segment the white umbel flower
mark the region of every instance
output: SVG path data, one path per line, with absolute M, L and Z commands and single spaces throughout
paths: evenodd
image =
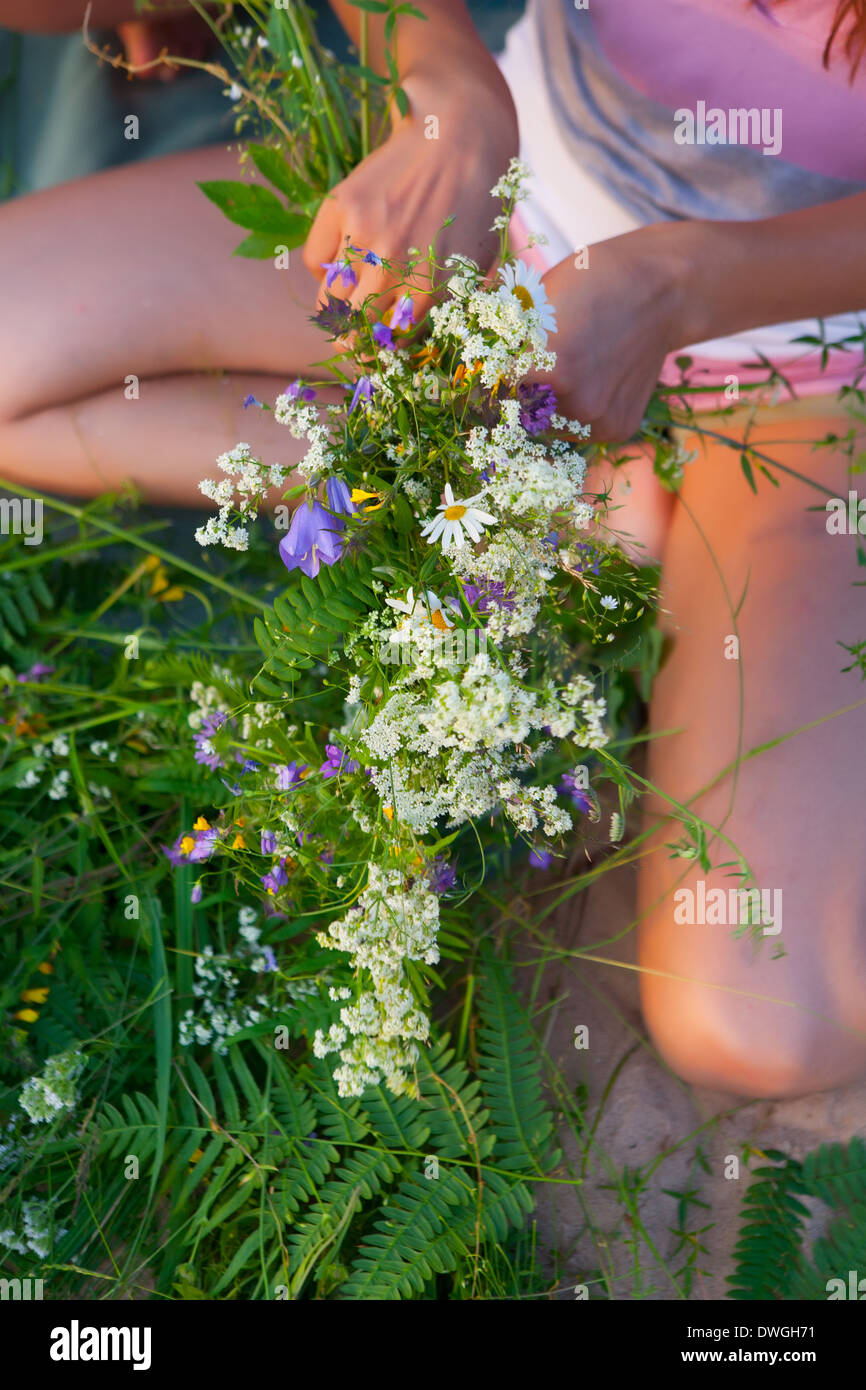
M 441 540 L 442 552 L 447 552 L 453 541 L 458 547 L 465 543 L 464 530 L 475 543 L 481 539 L 485 526 L 495 524 L 496 518 L 475 506 L 481 494 L 465 499 L 455 499 L 451 485 L 446 483 L 444 491 L 445 500 L 438 508 L 438 515 L 424 524 L 421 534 L 432 544 Z
M 513 298 L 517 300 L 524 312 L 534 310 L 537 315 L 536 328 L 542 341 L 546 345 L 548 333 L 557 333 L 557 327 L 555 311 L 549 300 L 538 270 L 519 260 L 500 267 L 499 274 L 503 282 L 499 290 L 499 296 L 507 300 Z

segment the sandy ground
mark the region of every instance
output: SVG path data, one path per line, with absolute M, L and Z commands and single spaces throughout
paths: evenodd
M 574 1283 L 587 1283 L 590 1297 L 606 1295 L 595 1283 L 602 1268 L 608 1270 L 616 1299 L 664 1300 L 684 1297 L 666 1272 L 682 1269 L 687 1252 L 676 1253 L 677 1199 L 668 1194 L 692 1188 L 709 1209 L 690 1206 L 686 1229 L 712 1226 L 700 1239 L 705 1248 L 689 1296 L 692 1300 L 725 1299 L 748 1168 L 742 1161 L 745 1146 L 778 1148 L 798 1159 L 820 1143 L 866 1134 L 866 1082 L 792 1101 L 746 1101 L 684 1084 L 665 1067 L 653 1050 L 642 1024 L 635 971 L 571 958 L 546 966 L 536 1003 L 546 1014 L 545 1045 L 565 1078 L 569 1092 L 586 1087 L 585 1120 L 590 1139 L 581 1143 L 567 1128 L 561 1135 L 562 1148 L 579 1171 L 585 1161 L 583 1186 L 540 1186 L 537 1190 L 537 1215 L 542 1246 L 560 1251 L 559 1297 L 575 1298 Z M 608 874 L 557 913 L 556 944 L 561 951 L 602 940 L 635 918 L 634 877 L 627 867 Z M 630 1210 L 609 1187 L 624 1170 L 644 1169 L 661 1159 L 638 1201 L 639 1233 Z M 602 954 L 634 964 L 634 932 Z M 576 1049 L 574 1029 L 580 1024 L 589 1027 L 589 1048 Z M 728 1155 L 740 1158 L 739 1178 L 725 1178 Z M 694 1157 L 699 1143 L 711 1171 L 705 1173 Z M 816 1234 L 823 1221 L 817 1213 L 809 1235 Z

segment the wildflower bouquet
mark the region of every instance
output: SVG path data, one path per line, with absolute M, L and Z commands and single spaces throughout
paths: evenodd
M 255 631 L 265 657 L 249 698 L 230 682 L 197 692 L 192 724 L 196 760 L 221 771 L 228 800 L 166 850 L 173 862 L 200 865 L 194 897 L 200 901 L 216 862 L 228 857 L 237 880 L 263 897 L 278 939 L 312 926 L 326 959 L 335 951 L 344 963 L 327 967 L 334 1020 L 315 1031 L 315 1055 L 336 1054 L 339 1093 L 353 1096 L 384 1080 L 394 1093 L 414 1092 L 418 1048 L 430 1037 L 429 992 L 449 929 L 449 911 L 487 881 L 497 848 L 523 842 L 536 864 L 547 864 L 579 821 L 598 816 L 590 765 L 607 743 L 605 686 L 609 649 L 651 613 L 652 583 L 613 543 L 595 498 L 584 491 L 586 427 L 561 415 L 545 375 L 554 365 L 555 312 L 538 277 L 507 248 L 506 229 L 526 173 L 516 160 L 492 192 L 500 204 L 501 261 L 492 283 L 470 259 L 454 255 L 439 267 L 434 248 L 402 269 L 353 244 L 327 269 L 329 283 L 355 284 L 357 263 L 373 262 L 406 288 L 386 322 L 377 318 L 373 295 L 358 309 L 329 293 L 314 320 L 341 347 L 329 365 L 344 399 L 321 404 L 316 387 L 298 379 L 273 404 L 275 419 L 306 444 L 297 484 L 283 493 L 275 517 L 285 532 L 273 557 L 288 570 L 287 587 Z M 200 544 L 245 549 L 251 522 L 286 472 L 240 445 L 217 460 L 225 478 L 200 484 L 220 510 L 196 533 Z M 409 289 L 423 270 L 438 294 L 427 334 L 420 334 Z

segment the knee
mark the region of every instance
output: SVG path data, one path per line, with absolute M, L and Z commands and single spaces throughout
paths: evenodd
M 644 987 L 644 1013 L 650 1036 L 665 1063 L 685 1081 L 743 1097 L 766 1099 L 793 1098 L 840 1085 L 861 1075 L 866 1065 L 866 1051 L 862 1042 L 808 1014 L 780 1004 L 742 999 L 699 984 L 655 981 Z

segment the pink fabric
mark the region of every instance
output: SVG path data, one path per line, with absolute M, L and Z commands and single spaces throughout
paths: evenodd
M 746 0 L 590 0 L 593 25 L 607 60 L 632 86 L 667 107 L 694 109 L 699 100 L 711 108 L 781 108 L 783 133 L 781 159 L 830 177 L 866 181 L 866 60 L 852 83 L 843 45 L 851 24 L 847 22 L 834 42 L 829 69 L 823 67 L 822 56 L 836 10 L 836 0 L 764 0 L 756 5 Z

